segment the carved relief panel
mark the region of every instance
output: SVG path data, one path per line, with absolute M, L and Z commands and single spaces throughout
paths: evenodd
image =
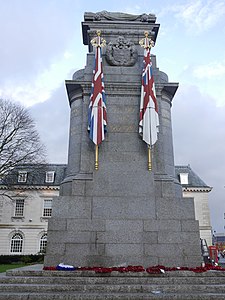
M 106 48 L 106 59 L 109 64 L 115 66 L 132 66 L 136 63 L 138 55 L 137 50 L 134 44 L 128 40 L 126 40 L 123 36 L 119 36 L 116 41 L 112 42 L 109 43 Z

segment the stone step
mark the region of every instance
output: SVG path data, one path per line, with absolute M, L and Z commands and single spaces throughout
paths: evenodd
M 171 277 L 166 275 L 162 275 L 161 277 L 117 277 L 72 277 L 59 277 L 53 276 L 49 277 L 41 276 L 42 277 L 34 276 L 27 277 L 18 276 L 14 276 L 0 277 L 0 283 L 9 283 L 13 284 L 20 283 L 33 284 L 37 283 L 44 284 L 105 284 L 114 284 L 112 283 L 121 284 L 159 284 L 157 283 L 164 284 L 196 284 L 200 285 L 209 284 L 225 284 L 225 277 Z
M 122 294 L 118 293 L 118 294 L 113 293 L 109 294 L 103 293 L 98 294 L 88 293 L 73 293 L 69 292 L 67 293 L 48 293 L 44 294 L 34 293 L 21 293 L 20 295 L 16 293 L 11 294 L 5 293 L 0 293 L 0 300 L 118 300 L 116 299 L 125 300 L 149 300 L 153 299 L 174 300 L 225 300 L 225 295 L 218 293 L 203 293 L 193 294 L 195 293 L 187 294 L 183 293 L 179 294 L 169 293 L 147 293 L 125 294 L 127 293 Z
M 0 277 L 0 300 L 62 300 L 85 300 L 89 299 L 94 300 L 128 299 L 143 300 L 151 299 L 204 300 L 225 300 L 225 276 L 224 272 L 216 271 L 212 271 L 204 273 L 196 273 L 184 271 L 174 272 L 167 272 L 163 274 L 133 273 L 124 273 L 114 272 L 107 274 L 99 274 L 94 272 L 68 271 L 24 271 L 16 270 L 7 272 L 7 276 Z
M 17 293 L 21 293 L 25 292 L 29 293 L 35 293 L 38 289 L 39 293 L 58 292 L 69 292 L 96 293 L 150 293 L 153 291 L 159 291 L 163 293 L 225 293 L 225 285 L 194 285 L 190 284 L 174 285 L 161 284 L 153 285 L 148 284 L 144 285 L 131 285 L 125 284 L 121 285 L 115 284 L 108 285 L 102 284 L 84 284 L 80 285 L 74 284 L 28 284 L 0 284 L 0 292 L 7 292 L 9 293 L 17 291 Z
M 39 271 L 27 270 L 23 270 L 18 269 L 14 270 L 9 270 L 6 272 L 7 276 L 32 276 L 43 277 L 41 276 L 48 277 L 103 277 L 141 277 L 141 278 L 145 277 L 160 278 L 163 276 L 174 277 L 178 278 L 179 277 L 186 277 L 184 278 L 191 277 L 221 277 L 225 278 L 225 271 L 209 271 L 201 273 L 197 273 L 190 271 L 169 271 L 164 274 L 160 273 L 161 274 L 149 274 L 146 272 L 126 272 L 122 273 L 118 272 L 104 273 L 96 273 L 93 271 L 45 271 L 41 270 Z

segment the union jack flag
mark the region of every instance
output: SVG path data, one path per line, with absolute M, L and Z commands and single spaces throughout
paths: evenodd
M 105 136 L 107 122 L 106 103 L 106 99 L 104 87 L 103 73 L 102 64 L 102 52 L 100 44 L 101 43 L 100 36 L 95 39 L 99 39 L 96 47 L 95 58 L 95 64 L 93 72 L 92 88 L 91 92 L 90 101 L 88 112 L 88 126 L 89 136 L 95 145 L 98 145 L 104 140 Z
M 159 123 L 158 108 L 156 96 L 154 80 L 152 70 L 152 63 L 150 57 L 150 52 L 151 44 L 149 45 L 150 40 L 146 37 L 144 40 L 144 59 L 143 61 L 144 65 L 142 75 L 142 84 L 141 93 L 140 110 L 139 133 L 142 137 L 143 141 L 145 141 L 150 147 L 155 144 L 158 138 L 158 131 Z

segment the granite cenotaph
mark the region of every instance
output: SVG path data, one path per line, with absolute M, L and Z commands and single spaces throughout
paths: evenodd
M 85 68 L 74 73 L 72 80 L 67 80 L 66 85 L 71 111 L 67 175 L 60 187 L 60 195 L 54 199 L 52 217 L 49 221 L 47 253 L 45 259 L 45 266 L 54 266 L 62 262 L 76 266 L 102 266 L 141 265 L 146 267 L 154 265 L 198 267 L 201 263 L 199 229 L 198 223 L 195 219 L 193 198 L 182 198 L 182 187 L 175 178 L 171 117 L 172 100 L 178 87 L 178 83 L 168 82 L 168 76 L 157 67 L 156 56 L 151 53 L 151 58 L 158 105 L 159 123 L 158 139 L 151 152 L 152 169 L 148 170 L 148 149 L 139 134 L 139 113 L 141 94 L 143 59 L 144 48 L 140 46 L 139 41 L 144 38 L 144 31 L 149 32 L 149 36 L 155 44 L 159 28 L 154 14 L 133 15 L 122 13 L 112 13 L 104 11 L 98 13 L 86 12 L 82 23 L 83 43 L 88 46 L 87 62 Z M 103 71 L 107 106 L 107 131 L 104 141 L 99 145 L 98 154 L 99 168 L 95 170 L 95 146 L 89 137 L 87 129 L 89 104 L 95 56 L 95 49 L 91 42 L 96 36 L 97 29 L 101 31 L 101 36 L 106 42 L 106 46 L 102 48 Z M 174 49 L 174 60 L 176 54 Z

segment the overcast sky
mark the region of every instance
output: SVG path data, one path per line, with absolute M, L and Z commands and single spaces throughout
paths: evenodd
M 69 108 L 64 83 L 65 79 L 70 79 L 75 71 L 84 67 L 86 63 L 87 46 L 82 45 L 81 23 L 85 11 L 99 12 L 103 10 L 124 12 L 137 14 L 146 13 L 156 14 L 157 22 L 161 24 L 156 44 L 151 53 L 156 54 L 158 67 L 168 74 L 170 82 L 179 82 L 179 89 L 173 100 L 172 114 L 175 161 L 177 165 L 189 165 L 208 185 L 213 187 L 213 191 L 209 194 L 212 226 L 218 232 L 224 232 L 225 192 L 225 54 L 225 0 L 138 0 L 115 1 L 65 0 L 0 0 L 0 97 L 17 101 L 28 107 L 35 120 L 43 141 L 47 146 L 49 161 L 55 163 L 67 163 L 67 154 L 69 119 Z

